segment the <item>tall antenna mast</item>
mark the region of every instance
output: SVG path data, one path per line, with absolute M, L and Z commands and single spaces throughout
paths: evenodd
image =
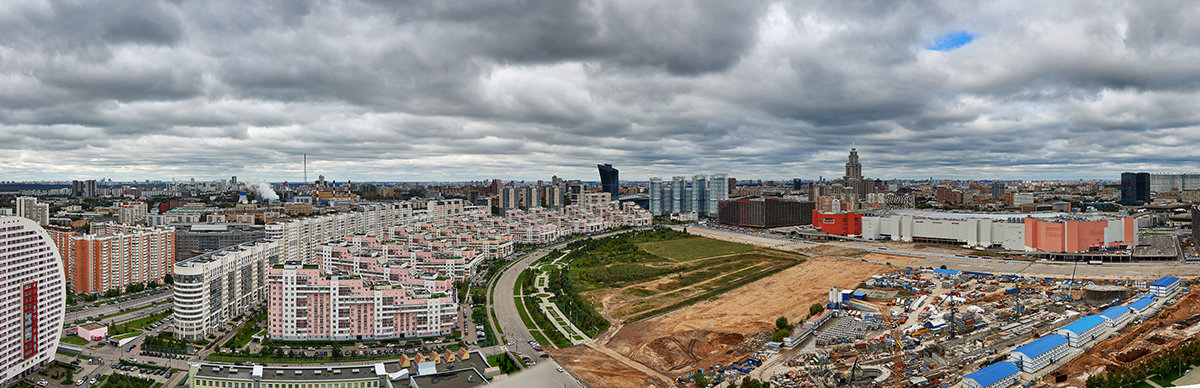
M 307 183 L 307 163 L 306 154 L 307 153 L 303 154 L 303 158 L 304 176 L 304 181 L 306 185 Z

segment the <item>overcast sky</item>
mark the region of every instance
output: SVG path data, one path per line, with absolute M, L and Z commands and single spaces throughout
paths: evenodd
M 1115 178 L 1123 170 L 1195 171 L 1200 161 L 1200 3 L 1189 1 L 969 1 L 922 2 L 878 1 L 758 2 L 746 0 L 496 1 L 458 0 L 345 2 L 265 1 L 5 1 L 0 6 L 0 180 L 209 178 L 236 175 L 244 179 L 301 181 L 301 154 L 308 153 L 310 178 L 377 180 L 549 179 L 550 175 L 595 181 L 597 163 L 613 163 L 623 179 L 724 172 L 740 178 L 813 178 L 839 176 L 852 140 L 858 146 L 866 176 L 882 178 Z

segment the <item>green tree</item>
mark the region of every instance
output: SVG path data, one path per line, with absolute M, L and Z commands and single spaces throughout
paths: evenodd
M 331 346 L 332 350 L 331 351 L 331 356 L 336 359 L 336 358 L 340 358 L 342 357 L 342 353 L 341 346 L 339 346 L 335 344 L 335 345 Z
M 111 298 L 119 296 L 121 292 L 117 289 L 112 289 L 110 290 L 109 290 L 104 293 L 104 297 L 109 298 Z
M 164 278 L 164 283 L 169 285 L 173 284 L 173 277 L 171 274 L 167 274 Z
M 810 306 L 809 312 L 810 317 L 815 316 L 819 314 L 824 311 L 824 307 L 820 304 L 819 303 L 815 303 Z
M 780 316 L 775 322 L 776 328 L 782 330 L 786 329 L 790 331 L 791 327 L 789 324 L 788 319 L 784 316 Z

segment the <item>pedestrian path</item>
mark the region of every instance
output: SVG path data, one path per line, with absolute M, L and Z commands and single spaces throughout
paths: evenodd
M 565 314 L 549 299 L 554 295 L 547 291 L 549 277 L 549 273 L 543 272 L 538 268 L 539 273 L 535 278 L 534 284 L 537 291 L 535 295 L 539 301 L 538 307 L 551 322 L 558 331 L 574 345 L 588 341 L 590 338 L 586 334 L 567 319 Z M 565 253 L 548 264 L 561 268 L 559 261 L 563 259 L 566 255 Z

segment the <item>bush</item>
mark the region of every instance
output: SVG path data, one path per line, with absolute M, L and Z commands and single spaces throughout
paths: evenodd
M 771 337 L 771 341 L 775 342 L 779 342 L 786 338 L 791 331 L 787 329 L 779 329 L 773 333 Z

